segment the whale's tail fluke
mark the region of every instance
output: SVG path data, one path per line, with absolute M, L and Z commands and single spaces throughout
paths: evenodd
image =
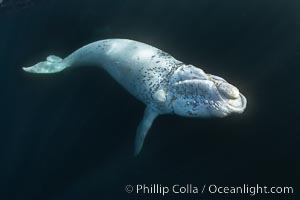
M 51 55 L 47 57 L 46 61 L 40 62 L 30 67 L 23 67 L 23 70 L 32 73 L 55 73 L 59 72 L 63 70 L 67 67 L 70 66 L 61 58 L 57 56 Z

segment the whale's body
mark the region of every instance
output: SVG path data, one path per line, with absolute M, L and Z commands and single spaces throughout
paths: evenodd
M 144 139 L 154 120 L 158 115 L 172 113 L 189 117 L 223 117 L 233 112 L 242 113 L 246 106 L 246 98 L 239 92 L 237 88 L 228 83 L 222 78 L 204 73 L 202 70 L 191 65 L 187 65 L 159 49 L 143 43 L 131 40 L 123 39 L 109 39 L 95 42 L 87 45 L 77 50 L 64 59 L 54 56 L 48 56 L 47 60 L 39 63 L 31 67 L 23 68 L 25 71 L 35 73 L 55 73 L 63 70 L 69 67 L 89 65 L 96 65 L 101 67 L 105 70 L 130 93 L 145 104 L 146 108 L 143 119 L 138 126 L 135 144 L 135 154 L 139 153 L 142 147 Z

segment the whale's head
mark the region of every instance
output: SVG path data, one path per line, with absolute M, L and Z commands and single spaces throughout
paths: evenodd
M 174 72 L 172 77 L 168 96 L 169 94 L 170 103 L 175 114 L 188 117 L 224 117 L 232 113 L 241 113 L 245 110 L 247 102 L 246 98 L 239 92 L 238 88 L 229 83 L 222 78 L 214 75 L 207 74 L 202 70 L 191 65 L 183 65 Z

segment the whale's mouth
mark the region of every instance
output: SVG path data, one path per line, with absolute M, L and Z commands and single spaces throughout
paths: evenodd
M 245 96 L 240 93 L 239 92 L 239 97 L 235 99 L 232 99 L 228 100 L 228 107 L 231 112 L 240 113 L 242 113 L 245 109 L 247 104 L 247 100 L 246 100 Z
M 236 113 L 241 113 L 245 110 L 247 102 L 247 101 L 244 95 L 242 95 L 236 87 L 232 85 L 227 82 L 223 81 L 217 81 L 219 82 L 215 82 L 215 86 L 216 86 L 221 97 L 226 104 L 228 114 L 233 112 Z

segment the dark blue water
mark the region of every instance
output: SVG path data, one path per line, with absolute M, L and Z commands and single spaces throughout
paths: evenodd
M 253 197 L 259 199 L 295 199 L 300 190 L 299 173 L 300 162 L 299 109 L 300 5 L 299 1 L 260 0 L 248 1 L 230 0 L 226 1 L 206 0 L 196 1 L 176 0 L 172 1 L 104 0 L 67 1 L 49 0 L 45 1 L 31 1 L 27 7 L 10 4 L 10 8 L 0 9 L 0 79 L 1 83 L 0 160 L 0 199 L 73 199 L 162 199 L 161 194 L 128 194 L 123 190 L 126 184 L 192 184 L 199 187 L 205 184 L 217 184 L 226 186 L 246 184 L 258 184 L 270 186 L 292 186 L 297 194 L 282 195 L 262 195 Z M 132 97 L 102 70 L 90 67 L 77 68 L 50 75 L 25 74 L 20 68 L 43 60 L 47 55 L 54 54 L 63 57 L 85 44 L 106 38 L 128 38 L 151 44 L 169 53 L 179 60 L 201 67 L 206 72 L 224 77 L 238 87 L 248 99 L 248 105 L 244 114 L 231 116 L 223 119 L 189 119 L 171 115 L 159 116 L 151 129 L 141 154 L 137 157 L 133 157 L 133 145 L 136 127 L 143 115 L 144 105 Z M 173 199 L 249 199 L 250 195 L 213 195 L 207 194 L 168 195 Z

